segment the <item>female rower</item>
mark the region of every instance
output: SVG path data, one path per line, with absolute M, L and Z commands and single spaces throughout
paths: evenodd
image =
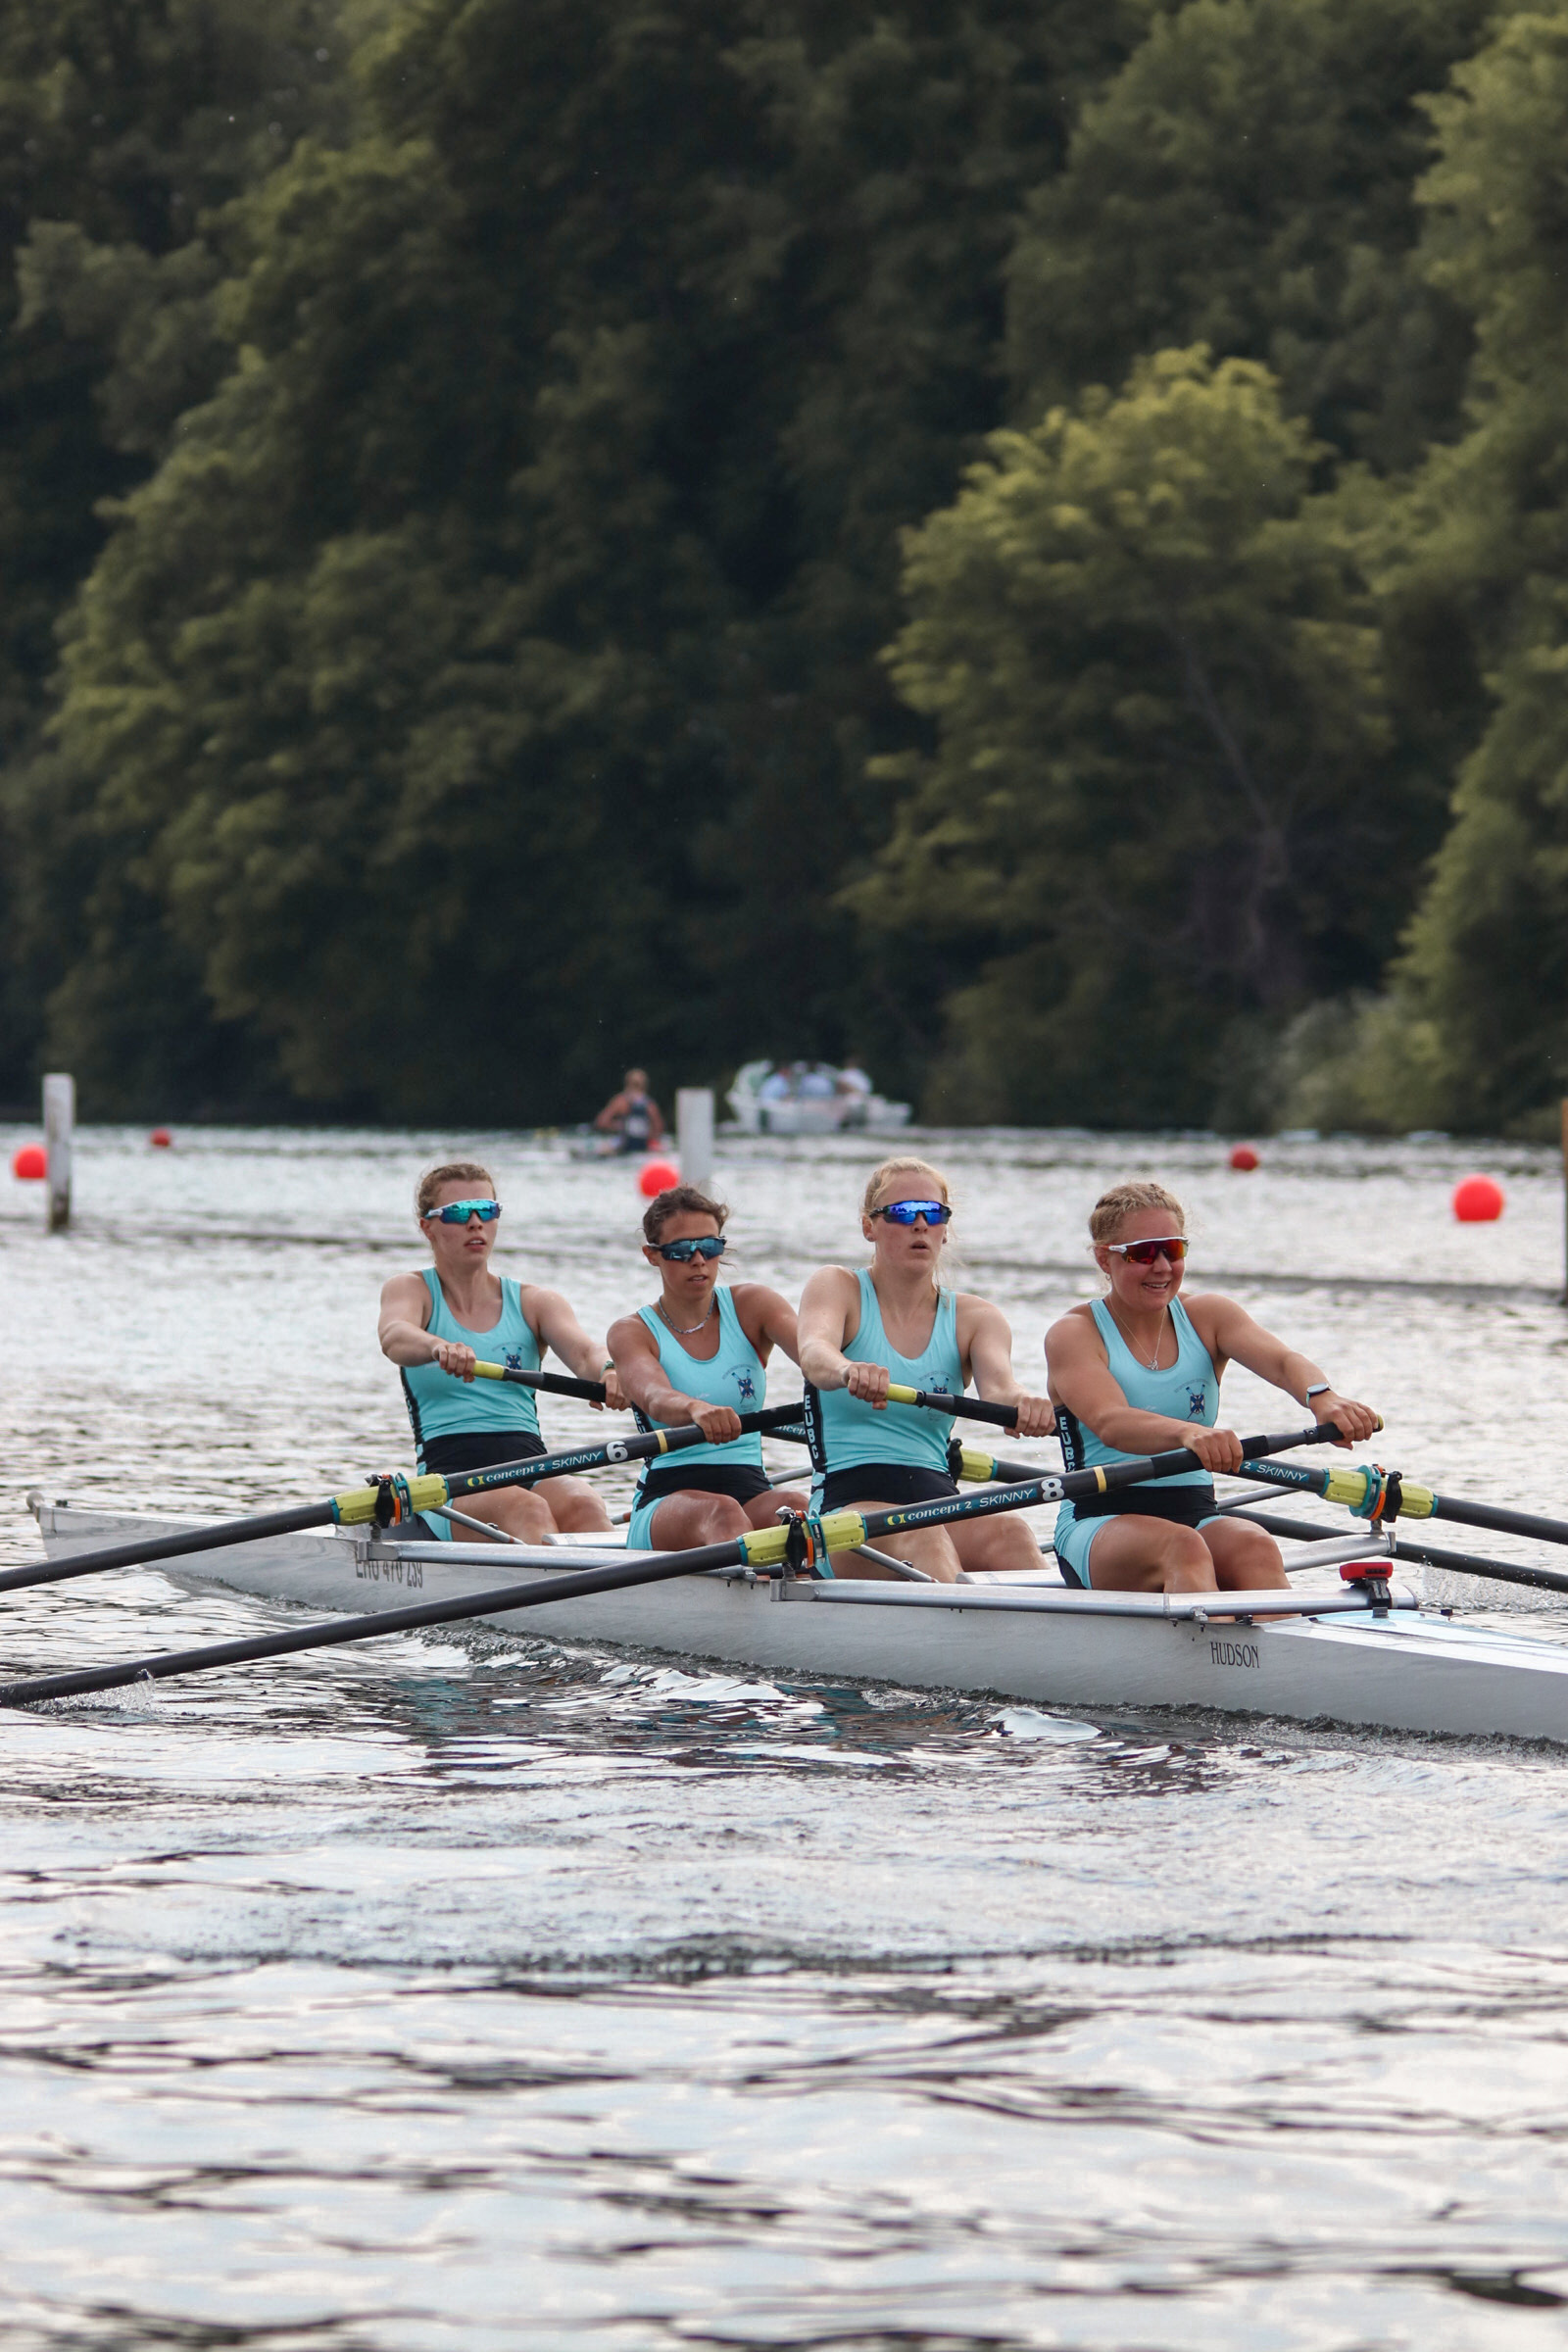
M 774 1346 L 796 1359 L 796 1314 L 781 1295 L 760 1284 L 719 1285 L 727 1207 L 691 1185 L 676 1185 L 656 1196 L 644 1216 L 644 1257 L 662 1274 L 661 1298 L 612 1326 L 609 1347 L 623 1391 L 644 1425 L 701 1429 L 705 1442 L 649 1464 L 636 1493 L 627 1547 L 675 1550 L 723 1542 L 772 1523 L 783 1505 L 806 1508 L 806 1493 L 781 1493 L 769 1485 L 758 1433 L 741 1434 L 741 1414 L 760 1410 L 765 1400 L 767 1359 Z
M 1115 1590 L 1185 1592 L 1283 1587 L 1287 1582 L 1278 1545 L 1260 1528 L 1217 1515 L 1211 1473 L 1234 1473 L 1244 1456 L 1234 1431 L 1216 1426 L 1220 1379 L 1233 1359 L 1340 1429 L 1344 1446 L 1370 1438 L 1379 1423 L 1371 1408 L 1341 1396 L 1314 1363 L 1258 1325 L 1236 1301 L 1215 1293 L 1180 1299 L 1188 1247 L 1183 1210 L 1173 1195 L 1154 1182 L 1129 1182 L 1103 1194 L 1089 1219 L 1094 1256 L 1110 1289 L 1105 1298 L 1077 1306 L 1051 1328 L 1046 1340 L 1052 1396 L 1057 1404 L 1064 1459 L 1072 1470 L 1186 1446 L 1202 1467 L 1061 1507 L 1055 1537 L 1056 1557 L 1067 1583 Z
M 952 1211 L 948 1180 L 918 1158 L 893 1158 L 874 1169 L 864 1193 L 860 1225 L 874 1252 L 869 1268 L 824 1267 L 810 1277 L 803 1294 L 800 1314 L 801 1351 L 818 1483 L 812 1497 L 817 1510 L 874 1510 L 957 1494 L 947 1461 L 952 1420 L 919 1407 L 887 1404 L 890 1383 L 958 1396 L 972 1377 L 980 1396 L 1018 1408 L 1017 1435 L 1030 1439 L 1051 1434 L 1054 1418 L 1048 1399 L 1022 1393 L 1012 1373 L 1010 1329 L 999 1309 L 976 1296 L 944 1288 L 938 1278 Z M 956 1581 L 960 1571 L 1040 1568 L 1037 1539 L 1019 1517 L 1004 1515 L 883 1536 L 876 1542 L 939 1581 Z
M 421 1272 L 394 1276 L 382 1289 L 379 1334 L 382 1352 L 400 1368 L 420 1470 L 449 1475 L 544 1454 L 534 1392 L 523 1385 L 474 1380 L 477 1360 L 499 1361 L 511 1369 L 537 1371 L 548 1347 L 579 1377 L 606 1381 L 611 1405 L 624 1408 L 604 1357 L 560 1293 L 493 1275 L 488 1266 L 502 1210 L 490 1172 L 477 1162 L 457 1162 L 433 1168 L 419 1181 L 415 1207 L 434 1263 Z M 545 1542 L 552 1533 L 609 1530 L 612 1523 L 599 1495 L 581 1478 L 556 1477 L 529 1488 L 511 1486 L 466 1499 L 464 1512 L 530 1543 Z M 442 1538 L 464 1535 L 462 1527 L 440 1518 L 432 1522 Z

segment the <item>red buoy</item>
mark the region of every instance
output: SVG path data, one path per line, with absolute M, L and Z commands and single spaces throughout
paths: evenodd
M 148 1140 L 151 1147 L 165 1149 L 172 1147 L 172 1139 L 171 1131 L 163 1127 L 156 1127 L 150 1132 Z
M 1452 1209 L 1456 1219 L 1462 1222 L 1495 1221 L 1500 1216 L 1506 1203 L 1500 1185 L 1488 1176 L 1477 1174 L 1464 1179 L 1456 1188 L 1452 1197 Z
M 1237 1144 L 1229 1153 L 1229 1165 L 1233 1170 L 1241 1172 L 1252 1172 L 1258 1168 L 1260 1160 L 1257 1151 L 1249 1144 Z
M 47 1177 L 47 1160 L 44 1148 L 36 1143 L 20 1146 L 12 1158 L 12 1173 L 15 1178 L 24 1181 L 41 1181 Z
M 638 1179 L 640 1193 L 646 1198 L 651 1199 L 681 1182 L 679 1169 L 669 1161 L 654 1158 L 644 1163 Z

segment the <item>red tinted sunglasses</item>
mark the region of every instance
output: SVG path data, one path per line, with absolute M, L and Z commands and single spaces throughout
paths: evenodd
M 1181 1265 L 1189 1250 L 1188 1239 L 1177 1236 L 1118 1245 L 1105 1245 L 1108 1250 L 1138 1265 L 1152 1266 L 1163 1255 L 1171 1265 Z

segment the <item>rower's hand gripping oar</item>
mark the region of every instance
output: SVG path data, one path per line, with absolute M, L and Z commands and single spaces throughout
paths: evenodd
M 56 1583 L 113 1568 L 153 1563 L 283 1535 L 329 1527 L 386 1526 L 472 1495 L 596 1468 L 668 1454 L 708 1442 L 700 1428 L 672 1427 L 638 1436 L 612 1439 L 572 1450 L 536 1456 L 454 1476 L 388 1474 L 318 1503 L 168 1536 L 141 1539 L 88 1553 L 0 1573 L 0 1592 Z M 801 1437 L 799 1403 L 740 1416 L 742 1435 L 756 1432 Z
M 819 1566 L 834 1552 L 853 1551 L 883 1534 L 1079 1498 L 1201 1467 L 1193 1451 L 1179 1448 L 1096 1468 L 1029 1479 L 1011 1486 L 863 1514 L 846 1510 L 759 1530 L 721 1544 L 574 1574 L 539 1578 L 474 1594 L 129 1661 L 124 1665 L 43 1677 L 0 1687 L 0 1704 L 15 1705 L 165 1679 L 229 1664 L 319 1648 L 396 1632 L 517 1611 L 597 1592 L 633 1588 L 684 1575 L 733 1567 L 792 1571 Z M 1243 1441 L 1248 1457 L 1256 1457 L 1340 1436 L 1332 1427 Z M 796 1407 L 778 1408 L 781 1422 Z

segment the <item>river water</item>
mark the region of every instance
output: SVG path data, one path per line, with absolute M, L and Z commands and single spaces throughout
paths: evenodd
M 0 1721 L 0 2160 L 5 2221 L 0 2318 L 6 2347 L 240 2346 L 274 2352 L 434 2352 L 494 2346 L 970 2348 L 1560 2347 L 1568 2306 L 1568 1755 L 1557 1751 L 1177 1716 L 1063 1718 L 985 1699 L 790 1682 L 466 1631 L 412 1636 Z M 372 1339 L 379 1283 L 418 1258 L 409 1200 L 418 1167 L 458 1147 L 489 1156 L 508 1206 L 499 1265 L 564 1288 L 593 1328 L 647 1296 L 629 1169 L 578 1163 L 548 1138 L 202 1131 L 154 1152 L 138 1133 L 81 1133 L 73 1232 L 46 1239 L 39 1191 L 0 1175 L 0 1561 L 37 1556 L 25 1492 L 227 1513 L 317 1497 L 408 1456 L 399 1396 Z M 1473 1153 L 1443 1143 L 1273 1142 L 1256 1175 L 1233 1176 L 1214 1143 L 996 1132 L 926 1139 L 955 1174 L 967 1282 L 1005 1305 L 1024 1371 L 1051 1317 L 1089 1290 L 1083 1220 L 1106 1181 L 1159 1172 L 1190 1201 L 1197 1286 L 1219 1280 L 1387 1416 L 1383 1457 L 1431 1484 L 1568 1514 L 1568 1351 L 1561 1171 L 1546 1153 L 1491 1149 L 1509 1205 L 1495 1226 L 1458 1227 L 1446 1203 Z M 8 1670 L 42 1670 L 266 1628 L 280 1611 L 143 1572 L 5 1599 Z M 813 1263 L 856 1254 L 864 1145 L 721 1144 L 740 1273 L 795 1292 Z M 1233 1373 L 1225 1415 L 1242 1428 L 1286 1427 L 1293 1410 Z M 604 1424 L 551 1399 L 546 1432 L 566 1443 Z

